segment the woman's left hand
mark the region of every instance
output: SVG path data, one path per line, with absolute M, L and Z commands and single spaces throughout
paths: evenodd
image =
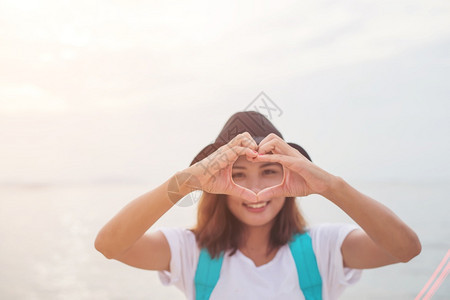
M 322 194 L 328 191 L 333 181 L 336 177 L 320 168 L 310 161 L 297 150 L 289 145 L 285 141 L 275 134 L 271 133 L 262 140 L 259 144 L 258 151 L 259 155 L 253 158 L 253 162 L 276 162 L 281 164 L 284 169 L 284 179 L 282 183 L 276 186 L 264 189 L 257 194 L 259 200 L 267 200 L 277 196 L 296 197 L 306 196 L 312 194 Z M 271 152 L 274 154 L 266 154 Z
M 400 262 L 406 262 L 410 260 L 421 252 L 421 244 L 415 232 L 390 210 L 382 204 L 358 191 L 352 187 L 341 178 L 328 173 L 311 162 L 298 151 L 275 134 L 270 134 L 259 143 L 258 152 L 265 155 L 259 155 L 252 160 L 256 162 L 276 162 L 282 164 L 286 176 L 281 184 L 261 190 L 257 195 L 258 201 L 270 199 L 279 196 L 304 196 L 314 193 L 320 194 L 331 201 L 339 207 L 363 229 L 353 230 L 344 240 L 341 247 L 344 267 L 359 269 L 373 268 Z M 274 154 L 265 154 L 270 152 Z

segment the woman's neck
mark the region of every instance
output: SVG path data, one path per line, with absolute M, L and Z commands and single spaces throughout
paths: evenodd
M 249 227 L 251 228 L 247 228 L 246 233 L 245 235 L 246 239 L 244 246 L 247 248 L 252 249 L 256 249 L 267 248 L 269 241 L 270 230 L 266 228 L 262 227 Z
M 245 231 L 244 244 L 239 249 L 245 256 L 252 260 L 256 267 L 266 264 L 272 260 L 275 256 L 278 249 L 273 249 L 269 252 L 268 252 L 270 244 L 270 232 L 271 226 L 261 226 L 257 227 L 247 227 Z

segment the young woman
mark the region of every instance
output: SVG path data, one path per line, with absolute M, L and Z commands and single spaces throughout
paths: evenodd
M 139 268 L 158 271 L 163 284 L 173 284 L 182 290 L 188 299 L 337 299 L 347 285 L 355 283 L 361 276 L 362 269 L 379 267 L 400 262 L 407 262 L 420 253 L 421 245 L 417 235 L 387 207 L 356 190 L 341 177 L 330 174 L 313 163 L 305 150 L 297 144 L 285 142 L 281 134 L 265 116 L 251 110 L 232 115 L 213 144 L 206 146 L 194 159 L 188 168 L 178 172 L 159 186 L 130 202 L 100 230 L 94 246 L 108 258 Z M 359 226 L 351 224 L 324 224 L 308 227 L 295 203 L 295 197 L 301 197 L 318 193 L 335 204 L 348 214 Z M 198 206 L 197 225 L 193 229 L 165 228 L 147 232 L 149 228 L 179 200 L 194 190 L 203 190 Z

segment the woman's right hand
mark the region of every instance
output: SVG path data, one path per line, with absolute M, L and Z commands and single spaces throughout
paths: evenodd
M 257 202 L 257 195 L 253 191 L 237 185 L 232 180 L 232 166 L 239 156 L 245 155 L 250 159 L 258 155 L 258 146 L 251 136 L 247 131 L 236 136 L 228 143 L 222 146 L 207 157 L 184 170 L 183 173 L 188 173 L 192 175 L 191 180 L 186 180 L 185 185 L 192 190 L 202 190 L 214 194 L 223 194 L 234 195 L 253 202 Z

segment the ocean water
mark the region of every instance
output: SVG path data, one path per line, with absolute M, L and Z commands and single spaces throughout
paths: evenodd
M 166 287 L 161 284 L 155 271 L 147 271 L 134 268 L 113 260 L 105 259 L 94 247 L 94 241 L 97 233 L 104 224 L 128 202 L 158 185 L 156 181 L 148 184 L 136 184 L 4 186 L 0 187 L 0 299 L 184 299 L 183 294 L 174 287 Z M 408 263 L 391 265 L 382 268 L 365 270 L 360 281 L 346 290 L 341 299 L 413 299 L 418 294 L 450 247 L 449 183 L 377 183 L 373 182 L 357 183 L 348 182 L 357 189 L 388 206 L 418 233 L 423 247 L 421 254 Z M 353 222 L 346 214 L 323 197 L 313 195 L 299 199 L 299 204 L 309 223 L 332 222 Z M 174 226 L 189 227 L 195 223 L 196 204 L 187 207 L 175 206 L 164 215 L 150 230 L 163 226 Z M 432 299 L 450 299 L 450 278 L 446 279 Z

